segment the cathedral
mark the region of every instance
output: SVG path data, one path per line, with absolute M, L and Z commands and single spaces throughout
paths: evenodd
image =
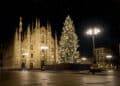
M 41 26 L 40 24 L 40 20 L 36 19 L 36 21 L 34 26 L 32 25 L 28 25 L 27 28 L 26 32 L 24 31 L 23 30 L 23 24 L 22 19 L 20 16 L 19 27 L 16 29 L 14 39 L 13 51 L 13 55 L 7 66 L 8 67 L 9 65 L 9 68 L 18 69 L 24 68 L 27 69 L 39 69 L 44 65 L 50 65 L 58 63 L 58 45 L 56 33 L 54 38 L 52 37 L 51 26 L 48 22 L 46 26 Z
M 75 29 L 73 23 L 73 22 L 70 17 L 71 16 L 67 16 L 63 28 L 63 30 L 60 42 L 59 43 L 59 47 L 58 44 L 57 36 L 56 34 L 52 35 L 51 26 L 51 24 L 47 22 L 47 24 L 43 26 L 41 24 L 39 19 L 36 19 L 35 24 L 33 21 L 32 25 L 30 22 L 25 28 L 24 22 L 22 19 L 22 17 L 20 17 L 18 25 L 14 33 L 13 41 L 10 43 L 8 42 L 6 46 L 8 46 L 8 49 L 7 47 L 2 50 L 3 52 L 4 50 L 3 61 L 3 68 L 8 69 L 41 69 L 45 67 L 51 67 L 52 64 L 53 65 L 61 63 L 77 63 L 77 58 L 79 58 L 79 51 L 77 50 L 79 46 L 78 43 L 77 34 L 76 36 Z M 50 66 L 48 66 L 49 64 Z

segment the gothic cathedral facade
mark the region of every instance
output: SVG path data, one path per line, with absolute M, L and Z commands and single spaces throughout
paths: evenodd
M 22 18 L 20 18 L 19 24 L 19 28 L 16 29 L 14 40 L 13 57 L 11 61 L 12 63 L 11 68 L 16 69 L 24 68 L 29 69 L 37 69 L 41 68 L 42 65 L 50 65 L 54 64 L 58 62 L 58 49 L 57 38 L 56 34 L 54 38 L 53 39 L 51 29 L 51 25 L 47 23 L 47 26 L 45 27 L 40 25 L 40 21 L 36 19 L 36 22 L 34 26 L 30 27 L 30 25 L 27 26 L 27 29 L 25 33 L 23 30 Z

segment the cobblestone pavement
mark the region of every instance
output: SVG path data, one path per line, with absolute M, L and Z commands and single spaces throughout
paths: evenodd
M 0 86 L 120 86 L 120 74 L 117 72 L 102 73 L 93 75 L 90 73 L 73 72 L 67 71 L 62 72 L 46 71 L 5 71 L 7 72 L 3 71 L 5 72 L 0 72 Z

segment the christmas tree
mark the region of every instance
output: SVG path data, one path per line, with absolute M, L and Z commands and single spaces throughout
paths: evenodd
M 67 16 L 64 23 L 63 30 L 59 44 L 59 48 L 60 60 L 61 63 L 75 63 L 76 62 L 76 58 L 80 57 L 79 56 L 79 52 L 77 50 L 79 46 L 78 45 L 78 38 L 75 32 L 75 28 L 72 20 L 70 17 L 71 16 Z

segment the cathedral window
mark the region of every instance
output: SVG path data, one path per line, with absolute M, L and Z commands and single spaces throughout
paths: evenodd
M 23 58 L 26 56 L 22 55 Z
M 33 50 L 33 45 L 30 46 L 31 50 Z
M 30 69 L 33 69 L 33 63 L 30 63 Z
M 44 43 L 44 35 L 42 35 L 41 42 Z
M 31 58 L 33 58 L 33 54 L 31 54 Z
M 42 50 L 42 53 L 44 53 L 44 50 Z

